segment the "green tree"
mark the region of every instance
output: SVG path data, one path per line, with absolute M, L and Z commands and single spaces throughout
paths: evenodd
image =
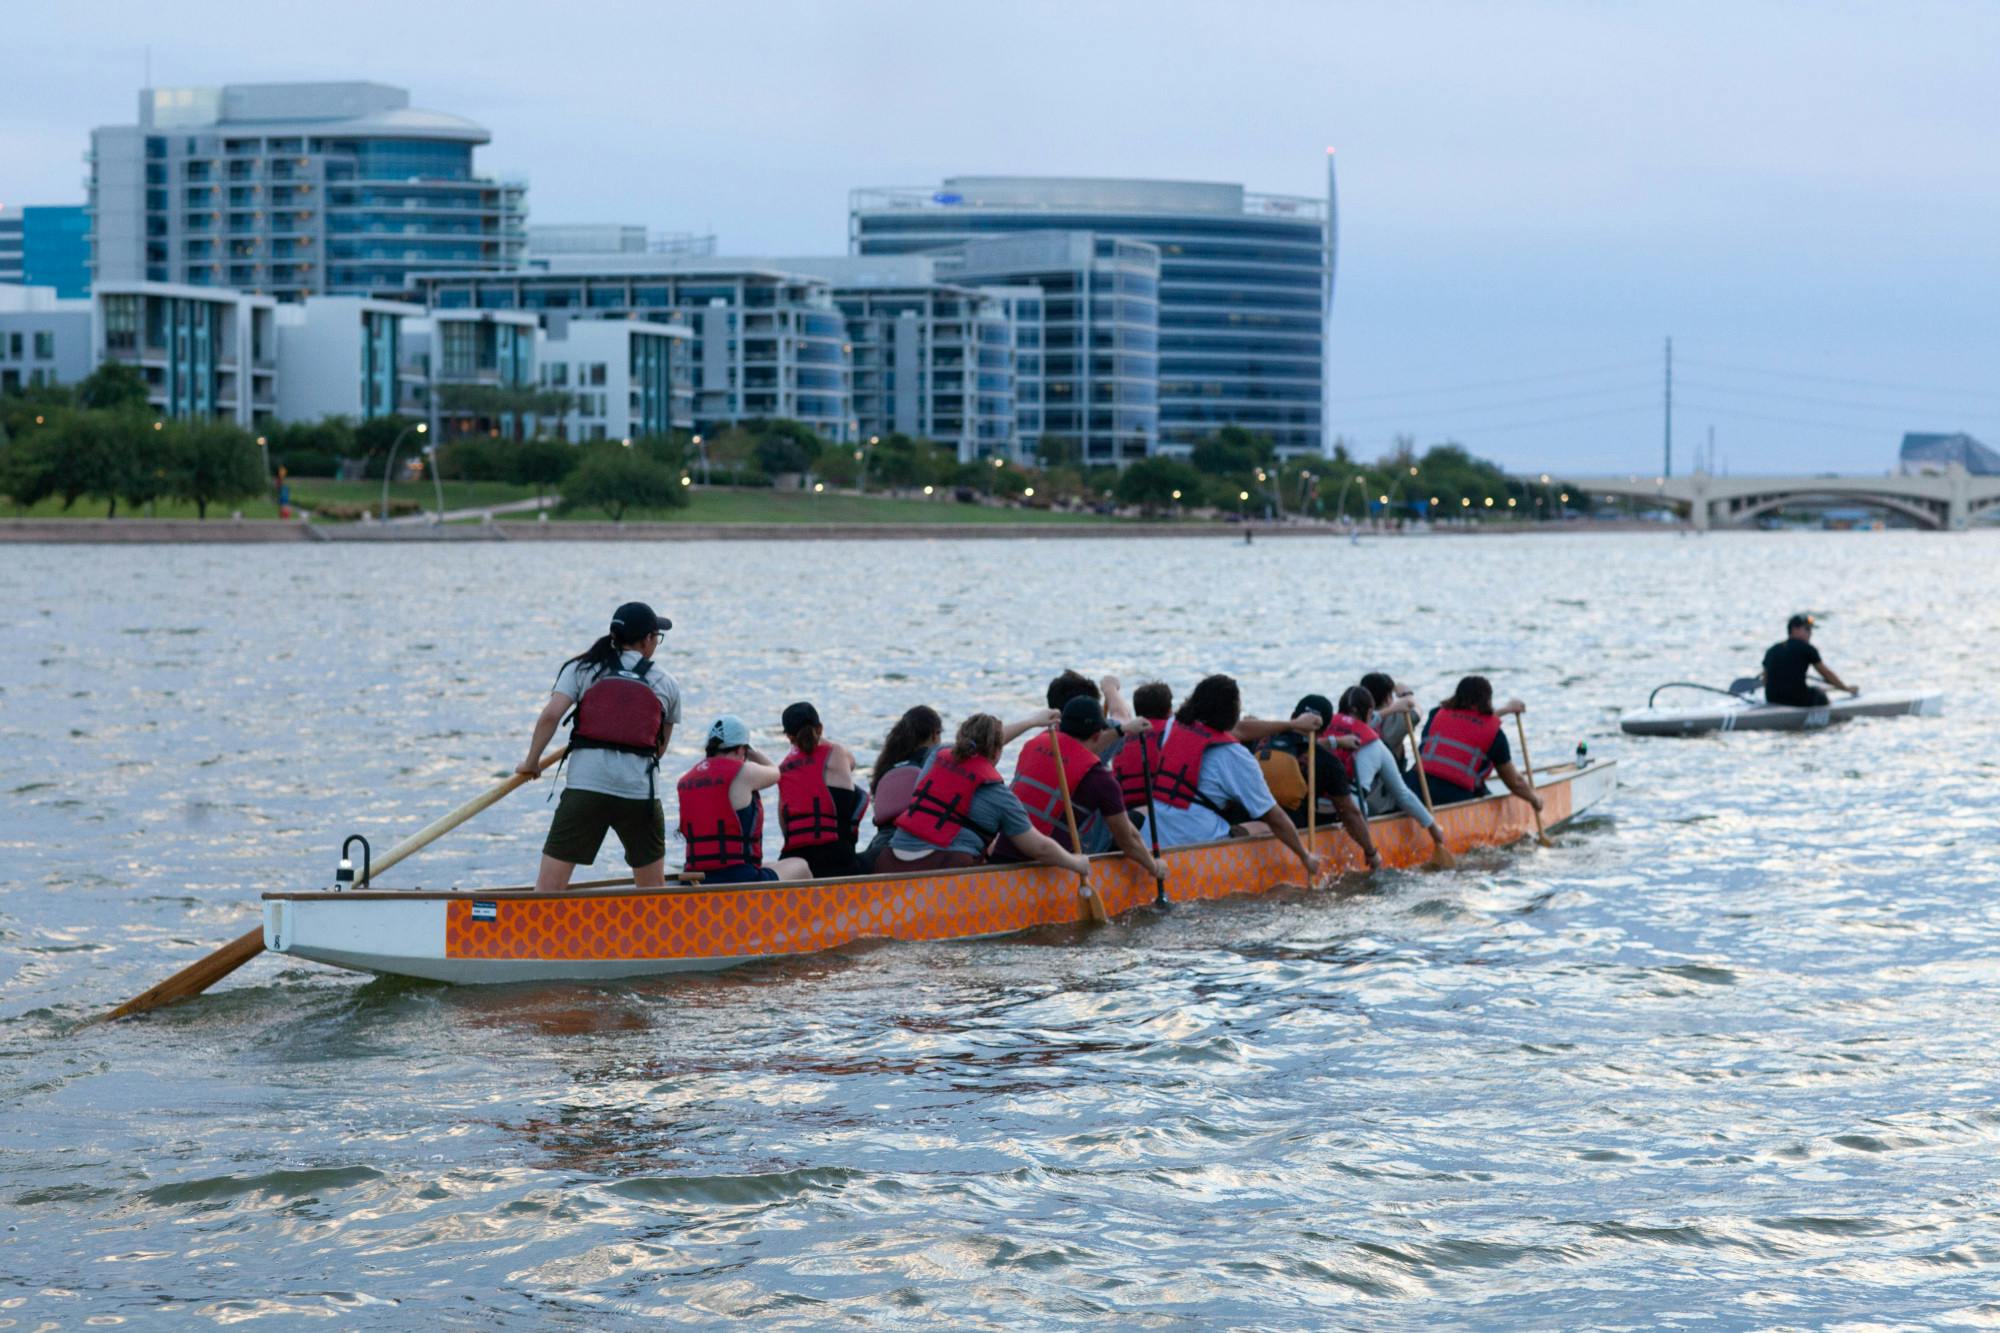
M 142 372 L 134 366 L 118 360 L 105 360 L 75 385 L 75 401 L 84 408 L 109 410 L 122 409 L 144 410 L 147 406 L 148 388 Z
M 55 431 L 43 429 L 14 436 L 0 452 L 0 487 L 19 508 L 26 509 L 56 494 L 57 461 L 60 450 Z
M 1234 426 L 1225 426 L 1211 436 L 1195 444 L 1191 453 L 1190 461 L 1195 469 L 1210 476 L 1238 477 L 1252 473 L 1257 467 L 1270 463 L 1276 454 L 1269 437 Z
M 195 504 L 199 519 L 205 520 L 208 505 L 252 498 L 263 493 L 265 481 L 258 449 L 251 434 L 230 423 L 218 421 L 177 422 L 169 426 L 174 494 Z
M 752 458 L 759 469 L 768 475 L 809 472 L 824 448 L 818 436 L 801 422 L 782 420 L 755 423 L 749 428 L 755 440 Z
M 578 463 L 578 452 L 575 447 L 555 440 L 533 439 L 522 443 L 514 448 L 511 479 L 518 483 L 535 486 L 538 503 L 543 499 L 548 487 L 560 485 Z M 661 459 L 653 458 L 654 462 L 667 466 Z M 678 476 L 678 467 L 670 469 Z
M 677 473 L 635 451 L 616 446 L 592 449 L 564 479 L 561 493 L 565 509 L 602 509 L 614 522 L 622 521 L 628 509 L 656 509 L 686 505 L 686 499 Z
M 1122 503 L 1138 505 L 1150 510 L 1167 508 L 1176 503 L 1176 492 L 1180 501 L 1192 503 L 1202 495 L 1203 476 L 1192 467 L 1176 459 L 1165 457 L 1154 457 L 1136 462 L 1127 467 L 1117 480 L 1116 495 Z
M 116 482 L 116 496 L 103 497 L 113 501 L 111 513 L 115 513 L 115 498 L 122 498 L 133 511 L 172 493 L 176 465 L 171 440 L 165 429 L 155 430 L 150 415 L 128 409 L 104 414 L 114 456 L 121 470 Z
M 117 497 L 130 461 L 125 436 L 114 428 L 112 413 L 73 409 L 51 419 L 53 443 L 52 492 L 62 498 L 65 513 L 84 495 L 108 500 L 107 516 L 115 515 Z
M 299 422 L 276 424 L 263 428 L 268 442 L 268 452 L 273 469 L 282 467 L 292 474 L 302 476 L 329 477 L 336 475 L 340 461 L 358 453 L 354 425 L 345 417 L 329 416 L 315 422 Z
M 367 474 L 374 479 L 380 479 L 390 450 L 403 430 L 418 423 L 421 418 L 405 415 L 391 415 L 372 418 L 361 422 L 353 427 L 353 447 L 356 455 L 368 461 Z M 413 430 L 405 442 L 406 448 L 411 440 L 423 442 Z

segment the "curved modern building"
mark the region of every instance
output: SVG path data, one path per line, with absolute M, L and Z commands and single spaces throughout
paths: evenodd
M 514 267 L 524 251 L 525 186 L 474 174 L 473 150 L 491 139 L 487 129 L 455 115 L 412 108 L 406 90 L 374 83 L 350 82 L 145 89 L 140 95 L 138 125 L 99 127 L 92 136 L 89 208 L 92 276 L 99 281 L 147 281 L 230 288 L 291 302 L 312 294 L 389 295 L 412 291 L 412 273 Z
M 1321 454 L 1324 449 L 1325 326 L 1330 295 L 1333 235 L 1330 200 L 1251 193 L 1234 184 L 1081 178 L 956 177 L 935 188 L 874 188 L 855 191 L 850 198 L 850 248 L 860 256 L 951 251 L 975 240 L 1057 230 L 1142 242 L 1158 250 L 1157 427 L 1161 446 L 1184 449 L 1223 426 L 1236 425 L 1266 434 L 1286 454 Z

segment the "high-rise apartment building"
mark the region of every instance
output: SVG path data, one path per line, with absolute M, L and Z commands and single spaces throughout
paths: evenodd
M 475 174 L 474 148 L 491 140 L 487 129 L 459 117 L 410 107 L 406 90 L 364 81 L 142 90 L 137 124 L 95 129 L 90 156 L 91 267 L 96 281 L 148 281 L 231 288 L 290 302 L 321 293 L 391 296 L 410 292 L 412 273 L 507 268 L 519 262 L 524 249 L 525 185 Z
M 1029 232 L 1080 231 L 1143 242 L 1158 249 L 1157 403 L 1125 403 L 1103 382 L 1090 382 L 1088 410 L 1100 421 L 1120 408 L 1156 410 L 1159 443 L 1181 450 L 1227 424 L 1265 433 L 1284 454 L 1317 455 L 1324 449 L 1325 342 L 1334 236 L 1330 200 L 1252 193 L 1235 184 L 1036 177 L 958 177 L 932 189 L 863 189 L 850 200 L 850 249 L 861 256 L 950 250 L 971 240 Z M 1089 300 L 1137 299 L 1141 292 L 1100 292 L 1093 286 Z M 1088 430 L 1095 453 L 1100 433 Z

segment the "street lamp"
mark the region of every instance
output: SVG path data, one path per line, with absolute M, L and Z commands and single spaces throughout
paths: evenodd
M 704 442 L 704 437 L 699 433 L 692 435 L 692 442 L 699 452 L 703 475 L 703 486 L 710 485 L 710 474 L 709 461 Z
M 266 436 L 259 434 L 256 438 L 256 443 L 260 450 L 260 460 L 262 464 L 267 486 L 272 480 L 268 454 L 268 441 Z
M 427 433 L 428 428 L 427 423 L 418 422 L 404 427 L 395 438 L 384 471 L 383 488 L 381 504 L 381 519 L 387 522 L 390 488 L 390 484 L 398 451 L 403 440 L 413 431 L 420 435 Z M 439 496 L 439 505 L 440 517 L 442 512 L 441 491 L 440 485 Z

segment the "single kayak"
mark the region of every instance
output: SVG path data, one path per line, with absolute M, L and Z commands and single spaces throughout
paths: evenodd
M 1736 695 L 1710 689 L 1722 698 L 1679 707 L 1648 706 L 1621 716 L 1620 727 L 1627 734 L 1646 736 L 1681 736 L 1734 731 L 1805 731 L 1861 717 L 1942 716 L 1943 696 L 1936 692 L 1889 692 L 1838 698 L 1822 706 L 1798 706 L 1770 704 L 1753 694 Z
M 1024 864 L 906 875 L 717 886 L 676 884 L 641 890 L 628 879 L 581 884 L 565 892 L 543 893 L 527 888 L 270 892 L 263 895 L 265 945 L 270 951 L 359 971 L 469 984 L 613 978 L 722 968 L 833 949 L 865 940 L 935 941 L 977 939 L 1087 919 L 1076 875 L 1052 867 Z M 1273 836 L 1195 844 L 1165 851 L 1167 898 L 1176 903 L 1301 886 L 1299 863 Z M 1509 845 L 1536 833 L 1533 809 L 1515 796 L 1504 794 L 1441 808 L 1436 814 L 1453 852 Z M 1554 828 L 1608 798 L 1616 786 L 1616 762 L 1602 761 L 1536 772 L 1547 827 Z M 1092 857 L 1089 884 L 1112 915 L 1155 902 L 1156 883 L 1121 854 Z M 1389 866 L 1422 866 L 1433 852 L 1430 836 L 1409 817 L 1394 813 L 1371 820 L 1371 837 Z M 1362 869 L 1360 850 L 1343 832 L 1321 828 L 1312 847 L 1334 871 Z

